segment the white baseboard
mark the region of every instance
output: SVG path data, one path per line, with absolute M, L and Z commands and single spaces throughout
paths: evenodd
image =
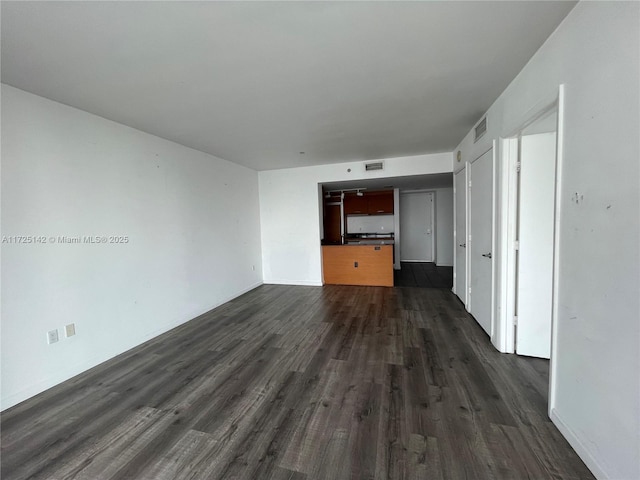
M 259 281 L 239 291 L 239 292 L 225 298 L 218 303 L 214 306 L 201 313 L 203 314 L 209 311 L 242 295 L 264 284 L 264 282 Z M 192 317 L 195 318 L 197 317 Z
M 311 281 L 301 280 L 283 280 L 265 279 L 264 284 L 282 285 L 299 286 L 323 286 L 322 282 Z
M 569 426 L 562 420 L 555 409 L 552 409 L 550 416 L 551 420 L 585 464 L 597 479 L 602 480 L 610 478 L 582 442 Z

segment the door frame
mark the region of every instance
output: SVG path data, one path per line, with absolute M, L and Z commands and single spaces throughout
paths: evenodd
M 501 235 L 502 255 L 500 268 L 503 280 L 499 290 L 500 317 L 498 321 L 500 325 L 494 345 L 503 353 L 515 353 L 515 328 L 514 319 L 516 300 L 517 265 L 515 244 L 517 237 L 519 203 L 518 194 L 519 190 L 517 164 L 520 158 L 520 142 L 522 131 L 558 108 L 558 99 L 542 106 L 525 121 L 511 131 L 509 135 L 500 138 L 502 172 L 500 176 L 501 186 L 501 202 L 503 206 L 501 213 Z M 556 172 L 558 169 L 558 152 L 556 152 Z M 558 178 L 556 174 L 556 193 L 557 195 Z M 553 215 L 557 216 L 557 204 Z
M 555 110 L 557 115 L 556 134 L 555 192 L 553 247 L 552 301 L 551 324 L 551 352 L 550 357 L 548 414 L 551 415 L 556 403 L 556 371 L 558 300 L 560 227 L 561 213 L 561 197 L 565 112 L 565 84 L 560 84 L 556 94 L 540 101 L 503 136 L 499 138 L 500 154 L 500 167 L 499 177 L 501 189 L 500 200 L 502 207 L 500 213 L 500 243 L 501 247 L 500 264 L 501 281 L 497 295 L 499 316 L 496 323 L 496 338 L 491 341 L 499 351 L 505 353 L 515 353 L 515 338 L 514 319 L 516 296 L 516 283 L 517 279 L 515 242 L 517 238 L 518 192 L 518 179 L 517 164 L 520 154 L 519 149 L 520 137 L 523 130 Z
M 472 292 L 470 292 L 472 271 L 471 258 L 471 244 L 473 241 L 471 229 L 470 189 L 473 179 L 471 173 L 471 165 L 486 154 L 491 152 L 492 186 L 491 216 L 492 220 L 491 231 L 491 250 L 492 254 L 491 263 L 491 270 L 490 289 L 491 293 L 490 304 L 490 331 L 489 335 L 493 344 L 498 326 L 496 319 L 496 274 L 497 252 L 496 248 L 497 244 L 497 184 L 496 177 L 497 171 L 496 167 L 497 163 L 497 148 L 498 142 L 493 140 L 490 148 L 466 164 L 465 168 L 469 168 L 466 175 L 466 222 L 467 228 L 466 237 L 467 241 L 466 256 L 466 272 L 467 276 L 466 287 L 466 298 L 467 302 L 465 306 L 467 311 L 471 313 L 472 299 Z
M 453 213 L 454 235 L 453 276 L 453 285 L 452 290 L 464 304 L 466 310 L 468 310 L 468 287 L 469 273 L 468 269 L 469 265 L 469 250 L 466 246 L 468 243 L 469 221 L 468 210 L 469 212 L 468 185 L 468 177 L 469 165 L 466 161 L 464 166 L 456 172 L 453 172 Z M 464 214 L 465 234 L 463 239 L 459 238 L 459 233 L 457 227 L 457 198 L 456 175 L 463 174 L 464 196 L 465 203 L 464 208 Z M 458 257 L 455 252 L 460 241 L 464 241 L 465 245 L 465 251 L 464 257 L 465 263 L 465 285 L 458 285 L 457 270 Z M 460 288 L 462 288 L 463 298 L 460 298 Z
M 400 204 L 402 199 L 402 195 L 409 194 L 427 193 L 430 194 L 432 199 L 431 204 L 431 247 L 432 259 L 431 261 L 435 263 L 437 257 L 435 237 L 436 236 L 435 229 L 436 221 L 435 217 L 436 211 L 435 207 L 436 199 L 435 190 L 431 189 L 417 189 L 415 190 L 405 190 L 399 191 L 399 198 Z M 401 260 L 399 261 L 409 262 L 407 263 L 416 262 L 423 262 L 420 260 Z M 399 214 L 399 225 L 403 224 L 402 223 L 402 219 Z M 398 211 L 400 211 L 400 206 L 398 206 Z

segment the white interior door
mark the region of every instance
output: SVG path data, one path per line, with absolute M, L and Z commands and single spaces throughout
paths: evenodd
M 456 256 L 455 279 L 456 294 L 466 306 L 467 301 L 467 283 L 466 268 L 467 264 L 466 253 L 466 245 L 467 241 L 466 232 L 466 213 L 467 209 L 466 204 L 467 192 L 466 169 L 464 169 L 455 174 L 454 180 L 455 184 L 455 217 L 456 215 L 455 226 L 456 237 L 455 254 Z
M 491 150 L 470 164 L 469 171 L 469 234 L 468 239 L 469 257 L 470 289 L 468 294 L 469 310 L 487 334 L 491 335 L 493 282 L 493 260 L 492 256 L 493 226 L 493 151 Z
M 535 357 L 550 358 L 552 305 L 555 189 L 556 132 L 523 136 L 521 139 L 518 238 L 519 244 L 517 270 L 516 314 L 518 319 L 516 330 L 516 353 Z
M 433 262 L 433 192 L 417 192 L 415 193 L 404 193 L 400 195 L 400 224 L 401 260 L 409 262 Z

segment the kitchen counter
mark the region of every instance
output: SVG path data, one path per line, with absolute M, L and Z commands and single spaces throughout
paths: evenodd
M 348 240 L 344 245 L 348 246 L 355 245 L 395 245 L 395 239 L 354 239 L 352 240 Z
M 322 247 L 324 284 L 383 286 L 393 286 L 393 245 L 369 244 L 347 244 L 345 245 L 326 245 Z M 362 239 L 365 241 L 374 239 Z
M 370 245 L 395 245 L 395 239 L 351 239 L 353 240 L 348 240 L 343 244 L 335 242 L 330 242 L 322 241 L 321 244 L 323 246 L 347 246 Z
M 393 232 L 386 232 L 382 233 L 378 232 L 372 232 L 370 233 L 362 232 L 356 233 L 346 233 L 344 237 L 344 245 L 393 245 L 395 244 Z

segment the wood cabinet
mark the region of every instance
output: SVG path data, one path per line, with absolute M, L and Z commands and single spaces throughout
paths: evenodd
M 386 215 L 394 213 L 394 192 L 390 190 L 385 191 L 367 192 L 360 196 L 353 192 L 345 193 L 343 201 L 343 206 L 344 216 L 341 215 L 340 208 L 340 204 L 341 198 L 337 195 L 323 196 L 324 206 L 323 210 L 324 234 L 324 244 L 337 244 L 342 243 L 341 228 L 341 218 L 343 222 L 344 231 L 346 232 L 347 222 L 347 216 L 352 215 Z
M 344 200 L 344 215 L 369 215 L 394 214 L 394 198 L 393 191 L 383 191 L 381 192 L 375 192 L 365 193 L 361 196 L 354 194 L 346 194 Z
M 324 209 L 324 239 L 325 243 L 334 244 L 342 244 L 341 227 L 341 219 L 340 204 L 331 203 L 331 204 L 326 203 Z
M 354 194 L 346 194 L 344 198 L 344 215 L 355 214 L 368 214 L 368 201 L 366 195 L 360 196 Z
M 367 204 L 368 214 L 372 215 L 381 214 L 394 214 L 394 199 L 393 190 L 388 192 L 380 192 L 372 193 L 367 196 Z
M 348 246 L 322 246 L 324 284 L 383 286 L 392 287 L 394 283 L 393 268 L 393 245 L 357 245 Z

